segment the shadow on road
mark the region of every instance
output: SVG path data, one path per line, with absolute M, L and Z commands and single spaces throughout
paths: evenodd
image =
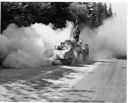
M 55 98 L 51 99 L 49 98 L 52 98 L 44 95 L 44 91 L 50 95 L 51 95 L 52 91 L 46 88 L 51 88 L 51 89 L 56 91 L 57 89 L 61 89 L 62 87 L 67 88 L 68 88 L 68 86 L 63 84 L 63 83 L 58 85 L 54 84 L 54 81 L 58 81 L 57 82 L 62 78 L 70 79 L 72 82 L 73 77 L 67 76 L 71 73 L 77 73 L 78 71 L 71 69 L 67 69 L 62 66 L 43 66 L 45 67 L 37 68 L 30 68 L 10 69 L 2 69 L 0 73 L 0 84 L 4 86 L 7 90 L 12 92 L 15 94 L 14 96 L 12 95 L 12 98 L 7 98 L 7 101 L 25 101 L 29 101 L 33 99 L 34 100 L 39 100 L 39 98 L 43 98 L 48 100 L 49 101 L 57 101 Z M 86 63 L 84 63 L 76 65 L 68 66 L 71 67 L 86 67 L 86 65 L 91 65 L 97 62 L 95 61 L 86 61 Z M 69 92 L 93 92 L 95 91 L 83 90 L 74 90 L 70 91 L 66 91 Z M 7 92 L 6 97 L 9 97 L 11 94 L 8 94 Z M 18 98 L 21 96 L 21 99 Z M 1 92 L 0 94 L 1 96 Z M 19 82 L 20 81 L 22 82 Z
M 70 69 L 68 69 L 68 70 L 63 67 L 64 66 L 66 65 L 60 65 L 58 66 L 45 66 L 38 68 L 14 68 L 0 67 L 0 84 L 3 83 L 7 83 L 5 82 L 11 81 L 13 82 L 19 80 L 25 80 L 33 78 L 32 79 L 34 78 L 32 77 L 38 77 L 40 75 L 44 76 L 42 77 L 44 78 L 57 79 L 61 78 L 65 75 L 69 74 L 71 72 L 76 72 Z M 90 60 L 85 62 L 84 63 L 71 65 L 68 67 L 87 67 L 88 65 L 92 65 L 98 61 L 94 61 Z M 47 73 L 48 72 L 50 73 Z
M 38 73 L 35 73 L 36 67 L 34 71 L 32 70 L 34 69 L 27 69 L 27 71 L 22 72 L 23 69 L 18 69 L 21 71 L 19 72 L 11 72 L 11 73 L 17 73 L 18 76 L 13 75 L 15 74 L 10 74 L 10 72 L 4 72 L 3 75 L 6 74 L 6 76 L 3 76 L 0 74 L 1 77 L 4 79 L 1 80 L 0 78 L 1 85 L 6 91 L 14 93 L 13 94 L 13 95 L 3 92 L 3 95 L 1 92 L 0 95 L 3 97 L 1 98 L 6 98 L 5 100 L 10 102 L 10 101 L 14 102 L 18 101 L 22 102 L 21 101 L 40 100 L 39 98 L 41 98 L 45 99 L 49 101 L 57 101 L 49 98 L 51 97 L 47 98 L 47 97 L 49 97 L 44 95 L 44 91 L 50 95 L 52 91 L 46 88 L 50 88 L 54 90 L 55 90 L 59 88 L 62 88 L 62 85 L 57 85 L 57 86 L 52 82 L 48 81 L 51 80 L 55 81 L 61 79 L 59 78 L 63 78 L 71 73 L 75 72 L 74 70 L 70 69 L 64 69 L 63 67 L 57 66 L 53 66 L 55 67 L 50 66 L 50 68 L 47 67 L 37 70 Z M 9 77 L 7 77 L 8 73 L 9 74 L 11 79 L 8 79 Z M 33 71 L 36 75 L 32 75 Z M 29 78 L 26 76 L 27 74 L 29 77 Z M 2 81 L 5 79 L 6 79 L 6 81 Z M 6 77 L 7 78 L 4 78 L 2 77 Z M 44 69 L 45 71 L 45 72 L 43 71 Z M 15 71 L 15 69 L 13 70 Z M 40 74 L 39 72 L 40 70 Z M 27 72 L 29 73 L 26 73 Z M 22 98 L 19 98 L 20 97 Z

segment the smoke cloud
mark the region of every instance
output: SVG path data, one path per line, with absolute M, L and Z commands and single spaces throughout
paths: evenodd
M 47 25 L 41 24 L 34 24 L 29 27 L 23 27 L 19 28 L 14 24 L 10 24 L 6 30 L 0 36 L 0 61 L 3 66 L 8 67 L 18 68 L 31 67 L 29 68 L 36 67 L 40 67 L 46 65 L 50 65 L 52 61 L 50 59 L 53 55 L 54 54 L 53 50 L 55 45 L 57 45 L 61 42 L 66 41 L 64 40 L 70 39 L 71 30 L 73 26 L 73 24 L 69 22 L 67 22 L 67 26 L 65 28 L 61 29 L 53 30 L 52 28 L 52 24 Z M 97 29 L 93 30 L 87 27 L 84 27 L 81 32 L 80 37 L 81 41 L 82 39 L 83 44 L 85 43 L 89 44 L 89 48 L 90 58 L 94 59 L 101 58 L 106 58 L 120 56 L 126 56 L 126 29 L 127 31 L 126 24 L 126 4 L 122 3 L 112 3 L 112 8 L 115 13 L 113 17 L 104 21 L 103 25 L 101 26 Z
M 91 30 L 90 28 L 86 27 L 82 30 L 80 37 L 80 38 L 83 42 L 84 43 L 88 43 L 90 48 L 90 57 L 94 59 L 102 58 L 106 58 L 122 56 L 126 56 L 126 36 L 127 32 L 126 19 L 126 4 L 124 3 L 112 3 L 112 8 L 114 12 L 114 13 L 113 17 L 104 21 L 103 25 L 99 27 L 99 28 L 95 30 Z
M 72 24 L 68 22 L 66 28 L 55 30 L 52 29 L 52 25 L 50 24 L 46 26 L 47 25 L 40 24 L 36 24 L 32 25 L 29 27 L 25 27 L 19 28 L 14 24 L 10 24 L 6 30 L 4 31 L 2 35 L 0 35 L 0 60 L 2 61 L 2 65 L 6 67 L 22 68 L 27 67 L 38 67 L 51 64 L 50 57 L 51 56 L 53 55 L 53 51 L 52 51 L 55 45 L 58 45 L 60 42 L 65 41 L 65 40 L 70 38 L 70 34 L 72 26 Z

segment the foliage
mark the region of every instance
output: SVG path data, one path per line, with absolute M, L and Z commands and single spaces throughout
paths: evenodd
M 79 23 L 84 23 L 91 27 L 97 27 L 101 25 L 103 20 L 107 18 L 112 16 L 112 12 L 111 5 L 108 10 L 107 7 L 107 5 L 102 3 L 98 3 L 92 2 L 93 3 L 87 2 L 2 2 L 1 5 L 1 15 L 2 15 L 1 19 L 2 31 L 7 28 L 8 24 L 13 23 L 20 27 L 23 26 L 28 26 L 37 22 L 38 23 L 42 23 L 47 24 L 51 23 L 54 24 L 54 28 L 61 28 L 65 27 L 66 21 L 71 21 L 75 23 L 76 18 L 78 18 Z

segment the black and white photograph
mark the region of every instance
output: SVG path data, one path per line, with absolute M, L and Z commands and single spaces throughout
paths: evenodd
M 92 1 L 94 2 L 78 1 L 65 2 L 59 1 L 38 1 L 1 1 L 0 4 L 0 102 L 30 102 L 53 103 L 127 103 L 127 2 L 123 1 L 123 2 Z

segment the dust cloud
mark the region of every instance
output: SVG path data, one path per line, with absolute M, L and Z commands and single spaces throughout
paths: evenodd
M 10 24 L 4 32 L 0 36 L 0 56 L 1 64 L 6 67 L 20 68 L 29 67 L 40 67 L 45 65 L 49 65 L 51 64 L 51 60 L 49 59 L 53 54 L 53 52 L 54 46 L 65 40 L 70 38 L 70 34 L 72 26 L 72 24 L 68 22 L 66 28 L 55 30 L 52 29 L 52 24 L 47 25 L 41 24 L 34 24 L 29 27 L 23 27 L 19 28 L 14 24 Z
M 80 39 L 84 42 L 82 43 L 88 43 L 90 48 L 90 58 L 96 59 L 105 58 L 111 58 L 126 57 L 127 52 L 126 49 L 127 48 L 126 45 L 127 39 L 126 41 L 127 33 L 127 28 L 126 21 L 127 23 L 126 14 L 126 4 L 124 3 L 112 3 L 112 9 L 114 13 L 113 17 L 110 18 L 105 20 L 103 23 L 104 24 L 97 29 L 93 30 L 87 27 L 85 27 L 82 31 L 80 35 Z
M 0 35 L 0 62 L 2 66 L 15 68 L 36 67 L 40 67 L 46 65 L 50 65 L 51 61 L 50 56 L 51 58 L 54 53 L 53 52 L 54 46 L 59 44 L 59 43 L 68 39 L 70 39 L 71 29 L 72 31 L 73 24 L 69 22 L 67 22 L 67 26 L 65 28 L 56 30 L 52 29 L 53 25 L 51 24 L 47 25 L 41 24 L 34 24 L 28 27 L 22 27 L 18 28 L 15 24 L 10 24 L 7 28 L 7 29 L 3 31 L 2 35 Z M 81 32 L 80 37 L 83 43 L 87 43 L 89 44 L 89 48 L 90 58 L 96 59 L 99 58 L 107 58 L 121 56 L 126 56 L 126 29 L 127 31 L 126 24 L 126 4 L 124 3 L 112 3 L 112 9 L 114 13 L 113 17 L 104 21 L 103 25 L 101 26 L 97 29 L 93 30 L 87 27 L 84 27 Z

